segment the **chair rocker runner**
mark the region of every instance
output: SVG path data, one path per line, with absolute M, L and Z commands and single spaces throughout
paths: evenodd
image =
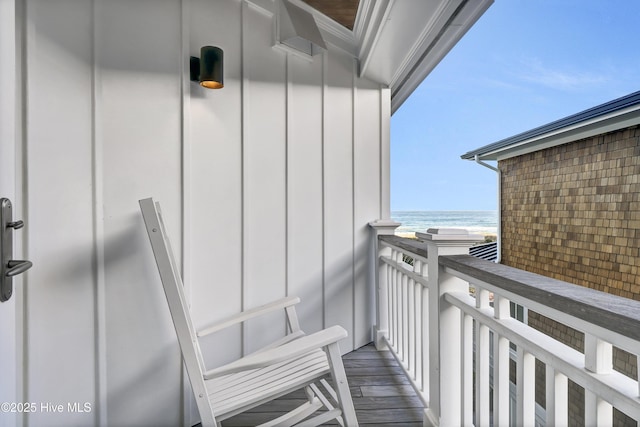
M 300 301 L 295 297 L 285 298 L 257 308 L 240 313 L 222 322 L 199 331 L 195 331 L 183 290 L 183 285 L 164 225 L 159 204 L 149 198 L 140 201 L 140 206 L 171 314 L 186 368 L 202 422 L 202 427 L 216 427 L 224 420 L 296 390 L 304 388 L 308 399 L 304 404 L 284 415 L 266 423 L 261 426 L 316 426 L 336 418 L 340 425 L 349 427 L 358 425 L 337 341 L 347 336 L 346 331 L 338 325 L 307 336 L 300 330 L 294 306 Z M 289 332 L 284 338 L 259 351 L 223 366 L 207 370 L 198 339 L 228 327 L 276 310 L 285 310 Z M 331 377 L 335 391 L 326 379 L 327 375 Z M 321 391 L 321 387 L 329 393 L 326 397 Z

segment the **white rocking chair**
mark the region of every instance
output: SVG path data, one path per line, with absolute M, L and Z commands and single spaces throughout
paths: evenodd
M 304 388 L 308 399 L 305 403 L 292 411 L 260 426 L 316 426 L 334 419 L 341 425 L 349 427 L 358 425 L 337 341 L 347 336 L 346 331 L 338 325 L 307 336 L 300 329 L 294 307 L 300 300 L 295 297 L 289 297 L 236 315 L 222 322 L 200 331 L 194 329 L 184 294 L 182 280 L 165 229 L 159 205 L 150 198 L 139 202 L 177 335 L 183 358 L 197 405 L 203 427 L 216 427 L 224 420 L 296 390 Z M 290 332 L 286 337 L 261 350 L 224 366 L 206 370 L 198 339 L 212 333 L 274 310 L 285 310 Z M 335 391 L 325 379 L 328 373 L 332 378 Z M 329 394 L 329 398 L 322 394 L 318 385 L 323 386 Z M 322 407 L 326 409 L 313 416 Z

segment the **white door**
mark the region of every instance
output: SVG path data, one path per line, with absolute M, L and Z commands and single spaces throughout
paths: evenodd
M 9 199 L 14 202 L 14 221 L 21 213 L 21 209 L 15 205 L 17 193 L 16 188 L 16 149 L 20 130 L 16 123 L 19 118 L 17 104 L 20 98 L 16 71 L 18 64 L 16 53 L 16 15 L 15 0 L 0 0 L 0 197 Z M 19 375 L 21 371 L 18 356 L 18 340 L 17 322 L 19 307 L 14 286 L 13 296 L 7 301 L 0 303 L 0 366 L 2 366 L 2 378 L 0 382 L 0 427 L 20 425 L 21 421 L 19 413 L 23 408 L 19 407 L 18 385 L 20 381 Z M 19 286 L 21 279 L 17 278 L 13 284 Z M 18 236 L 14 236 L 16 241 L 20 241 Z

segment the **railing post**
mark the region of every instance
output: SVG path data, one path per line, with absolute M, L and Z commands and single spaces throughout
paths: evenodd
M 376 323 L 374 327 L 374 342 L 377 350 L 386 350 L 386 345 L 384 342 L 383 337 L 388 334 L 388 320 L 387 279 L 387 268 L 386 264 L 380 262 L 380 257 L 391 255 L 391 249 L 380 247 L 378 236 L 383 235 L 393 235 L 397 227 L 402 224 L 388 220 L 379 220 L 368 223 L 373 231 L 373 238 L 372 251 L 374 259 L 373 261 L 375 270 L 375 283 L 372 284 L 375 290 L 376 308 Z
M 585 359 L 585 369 L 596 374 L 609 374 L 612 370 L 613 366 L 612 357 L 612 345 L 609 343 L 600 339 L 589 333 L 585 333 L 585 345 L 584 349 Z M 610 425 L 613 421 L 613 408 L 611 404 L 598 397 L 593 391 L 585 390 L 585 425 L 592 425 L 603 426 Z
M 459 426 L 463 424 L 462 407 L 462 322 L 460 310 L 444 300 L 443 296 L 449 292 L 469 292 L 468 283 L 447 273 L 439 265 L 438 256 L 468 254 L 469 247 L 483 240 L 482 236 L 469 234 L 467 230 L 455 229 L 430 229 L 425 233 L 416 233 L 416 236 L 428 245 L 429 319 L 430 330 L 429 339 L 429 367 L 430 371 L 429 398 L 429 407 L 425 411 L 424 425 Z

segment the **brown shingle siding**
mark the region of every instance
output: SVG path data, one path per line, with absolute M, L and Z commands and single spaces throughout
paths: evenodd
M 503 264 L 640 301 L 640 277 L 638 269 L 640 265 L 640 126 L 624 129 L 498 162 L 501 171 L 502 257 Z M 584 345 L 584 334 L 529 311 L 530 325 L 581 351 Z M 637 374 L 637 358 L 616 348 L 613 356 L 616 369 L 632 377 Z M 575 385 L 571 387 L 570 408 L 572 422 L 580 423 L 584 404 L 583 392 Z M 537 402 L 544 402 L 542 395 L 544 380 L 539 378 Z M 628 421 L 616 411 L 616 422 L 623 426 Z
M 640 299 L 640 293 L 635 285 L 640 285 L 632 271 L 633 267 L 640 264 L 640 154 L 640 129 L 636 126 L 630 128 L 506 160 L 499 162 L 502 173 L 502 207 L 503 263 L 527 270 L 550 274 L 554 277 L 635 299 Z

